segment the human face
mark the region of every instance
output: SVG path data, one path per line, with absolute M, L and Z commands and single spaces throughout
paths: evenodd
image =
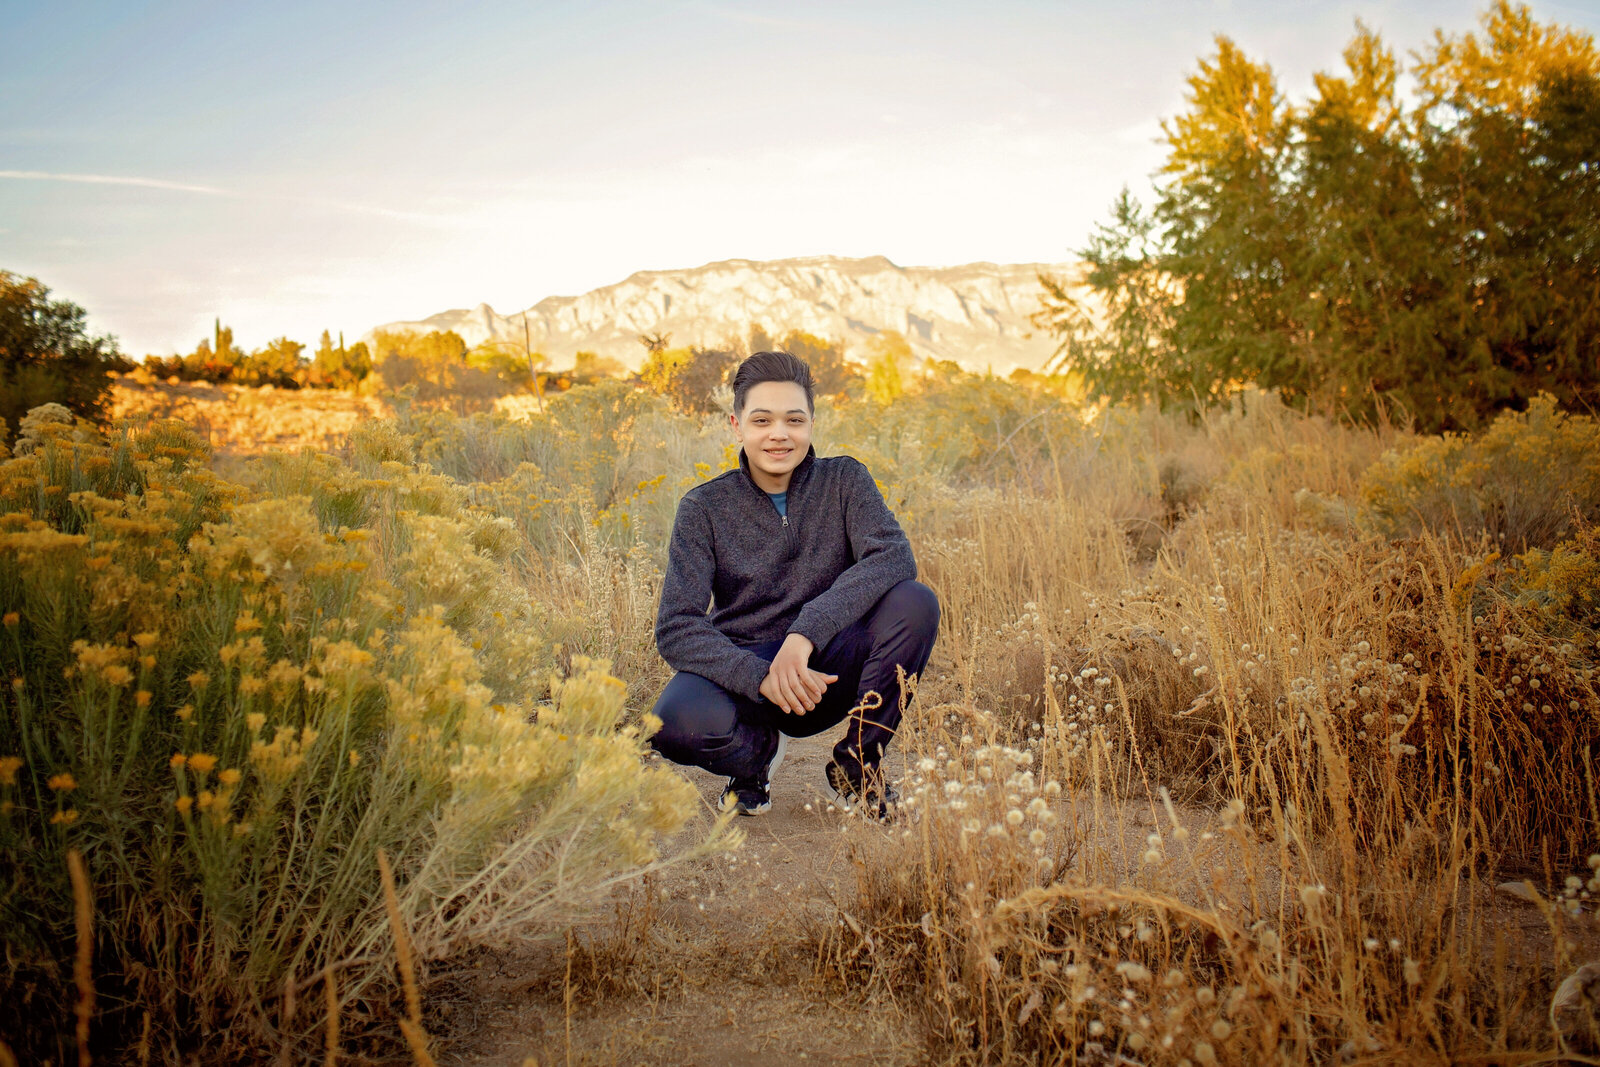
M 786 492 L 793 471 L 807 455 L 811 439 L 813 422 L 803 387 L 793 382 L 761 382 L 751 387 L 747 394 L 744 412 L 730 416 L 730 424 L 746 455 L 753 480 L 765 491 L 771 493 Z

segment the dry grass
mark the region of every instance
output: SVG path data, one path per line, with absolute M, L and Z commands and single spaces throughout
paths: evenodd
M 1592 1025 L 1587 992 L 1555 1023 L 1553 990 L 1600 948 L 1591 899 L 1600 889 L 1592 853 L 1600 843 L 1592 759 L 1597 737 L 1596 634 L 1575 615 L 1556 617 L 1520 590 L 1537 568 L 1499 559 L 1479 533 L 1456 522 L 1391 540 L 1363 533 L 1362 478 L 1388 448 L 1404 455 L 1415 443 L 1396 431 L 1359 432 L 1291 415 L 1262 400 L 1247 413 L 1184 429 L 1142 413 L 1061 431 L 1018 458 L 1005 481 L 893 464 L 907 446 L 874 435 L 928 580 L 945 606 L 940 646 L 905 731 L 912 815 L 890 851 L 861 855 L 857 888 L 822 935 L 795 928 L 840 994 L 917 1017 L 929 1033 L 928 1059 L 954 1063 L 1077 1063 L 1544 1062 L 1586 1051 Z M 1495 887 L 1526 876 L 1536 888 L 1536 904 L 1518 903 Z M 1532 936 L 1510 921 L 1520 908 L 1536 917 Z
M 1403 530 L 1363 502 L 1376 470 L 1388 502 L 1412 498 L 1428 464 L 1405 460 L 1418 443 L 1396 430 L 1357 431 L 1287 413 L 1265 397 L 1196 427 L 1146 411 L 1080 412 L 1024 388 L 976 380 L 902 398 L 891 411 L 857 405 L 824 412 L 821 450 L 860 454 L 884 482 L 945 609 L 940 644 L 903 731 L 909 815 L 882 846 L 857 853 L 855 885 L 823 927 L 797 913 L 769 937 L 810 954 L 822 987 L 915 1021 L 927 1032 L 926 1060 L 953 1063 L 1541 1063 L 1593 1052 L 1587 978 L 1553 1010 L 1554 989 L 1594 955 L 1600 810 L 1591 760 L 1599 738 L 1590 500 L 1559 524 L 1541 512 L 1518 522 L 1573 534 L 1545 556 L 1506 559 L 1453 509 L 1450 523 L 1430 523 L 1419 506 Z M 631 686 L 635 718 L 666 678 L 650 637 L 671 509 L 684 488 L 728 462 L 720 435 L 614 383 L 564 396 L 524 422 L 422 415 L 362 425 L 342 451 L 359 478 L 385 482 L 419 459 L 399 501 L 413 513 L 451 519 L 471 581 L 516 588 L 564 665 L 575 655 L 604 655 Z M 572 942 L 562 999 L 617 995 L 653 965 L 639 956 L 656 898 L 646 891 L 596 935 Z M 311 478 L 314 509 L 355 507 L 337 479 L 279 458 L 260 469 L 256 491 L 281 496 Z M 464 626 L 493 670 L 503 629 L 473 615 Z M 1528 878 L 1533 902 L 1496 894 L 1499 883 Z M 1534 935 L 1507 930 L 1513 915 L 1538 916 Z M 457 601 L 469 616 L 477 598 L 469 581 Z M 518 533 L 503 552 L 497 521 Z
M 828 974 L 845 987 L 920 1006 L 939 1062 L 1157 1063 L 1534 1062 L 1562 1055 L 1589 1025 L 1552 1029 L 1551 989 L 1596 948 L 1597 820 L 1592 755 L 1597 739 L 1594 634 L 1557 627 L 1500 593 L 1487 548 L 1434 533 L 1391 543 L 1328 530 L 1298 514 L 1292 489 L 1259 484 L 1270 465 L 1221 436 L 1222 483 L 1169 533 L 1152 563 L 1142 565 L 1106 501 L 1058 487 L 977 492 L 943 514 L 938 537 L 918 539 L 919 561 L 947 609 L 938 660 L 906 727 L 912 812 L 898 851 L 860 869 L 858 891 L 822 944 Z M 1550 934 L 1532 944 L 1505 937 L 1493 886 L 1511 874 L 1532 876 Z M 1313 491 L 1331 496 L 1353 488 L 1334 451 Z M 1130 827 L 1130 806 L 1150 814 Z
M 282 390 L 269 386 L 220 385 L 204 382 L 159 381 L 140 371 L 118 376 L 111 395 L 113 419 L 180 419 L 216 452 L 233 455 L 256 454 L 268 449 L 297 449 L 302 447 L 329 450 L 339 447 L 358 423 L 388 414 L 388 406 L 378 398 L 331 390 Z

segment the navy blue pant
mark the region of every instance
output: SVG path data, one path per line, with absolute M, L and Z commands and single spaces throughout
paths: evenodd
M 683 671 L 675 674 L 652 709 L 663 725 L 650 741 L 667 760 L 735 778 L 760 778 L 763 757 L 770 754 L 778 731 L 793 737 L 812 736 L 849 719 L 845 733 L 834 748 L 834 759 L 856 776 L 864 766 L 876 767 L 899 725 L 901 691 L 895 667 L 909 675 L 922 673 L 934 643 L 940 612 L 935 593 L 919 582 L 906 580 L 891 588 L 863 618 L 840 631 L 824 648 L 812 651 L 810 668 L 838 676 L 814 708 L 802 715 L 786 713 L 765 698 L 754 700 L 729 692 L 704 677 Z M 881 696 L 881 705 L 855 715 L 849 714 L 869 691 Z M 769 663 L 783 644 L 779 641 L 749 647 Z

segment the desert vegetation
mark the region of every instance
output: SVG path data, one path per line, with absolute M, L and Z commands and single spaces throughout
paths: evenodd
M 320 1040 L 331 1024 L 357 1044 L 371 987 L 383 977 L 397 927 L 424 961 L 479 941 L 536 933 L 661 861 L 661 842 L 687 818 L 693 790 L 666 770 L 641 763 L 641 723 L 623 723 L 625 687 L 602 662 L 553 644 L 565 623 L 508 575 L 533 557 L 510 518 L 470 503 L 472 489 L 411 459 L 409 442 L 386 424 L 367 424 L 343 458 L 315 452 L 265 455 L 236 483 L 211 472 L 207 447 L 178 421 L 149 421 L 101 431 L 48 404 L 25 416 L 4 469 L 3 629 L 6 693 L 0 846 L 7 862 L 2 921 L 9 955 L 4 1031 L 30 1054 L 58 1056 L 55 1008 L 68 984 L 73 907 L 67 857 L 82 856 L 98 925 L 78 942 L 91 956 L 77 978 L 82 995 L 97 975 L 99 1048 L 173 1049 L 225 1032 L 213 1055 Z M 401 880 L 392 922 L 373 878 L 384 856 Z
M 819 363 L 818 451 L 860 457 L 903 523 L 943 610 L 939 643 L 897 740 L 905 805 L 889 826 L 838 819 L 853 862 L 825 917 L 797 909 L 763 932 L 821 1004 L 864 1004 L 917 1036 L 901 1060 L 957 1064 L 1549 1063 L 1600 1058 L 1600 786 L 1600 422 L 1593 413 L 1594 104 L 1600 77 L 1592 42 L 1499 4 L 1476 36 L 1441 37 L 1416 62 L 1420 101 L 1401 107 L 1393 56 L 1365 29 L 1314 102 L 1288 108 L 1269 74 L 1224 40 L 1191 81 L 1193 110 L 1168 126 L 1174 162 L 1149 216 L 1127 199 L 1087 254 L 1093 298 L 1047 278 L 1042 325 L 1057 331 L 1070 374 L 981 375 L 916 363 L 888 332 L 854 365 L 824 338 L 765 331 Z M 115 348 L 34 280 L 2 276 L 6 402 L 0 446 L 0 1061 L 437 1061 L 449 1048 L 441 985 L 473 952 L 566 939 L 565 1005 L 589 991 L 683 979 L 649 969 L 660 878 L 697 863 L 742 863 L 738 828 L 699 815 L 694 785 L 647 754 L 651 701 L 668 676 L 651 637 L 668 534 L 682 492 L 734 465 L 725 376 L 745 342 L 682 345 L 653 334 L 638 376 L 588 360 L 554 383 L 527 351 L 469 350 L 454 334 L 377 338 L 373 350 L 283 343 L 250 363 L 220 324 L 194 358 L 113 377 Z M 1516 189 L 1531 214 L 1490 194 Z
M 824 404 L 822 446 L 866 459 L 905 523 L 948 622 L 905 729 L 909 813 L 842 903 L 842 926 L 795 928 L 824 985 L 920 1007 L 933 1059 L 1090 1062 L 1119 1050 L 1144 1062 L 1301 1062 L 1422 1050 L 1443 1061 L 1552 1051 L 1584 1033 L 1552 1030 L 1550 996 L 1590 946 L 1594 798 L 1600 425 L 1542 400 L 1466 439 L 1344 427 L 1258 394 L 1198 424 L 1153 408 L 1087 410 L 1036 384 L 967 376 L 924 381 L 885 407 L 869 399 Z M 9 1034 L 70 1049 L 73 902 L 66 856 L 84 856 L 96 915 L 94 1039 L 108 1048 L 181 1048 L 208 1024 L 242 1011 L 229 1039 L 251 1048 L 316 1047 L 335 1018 L 347 1045 L 400 1040 L 401 1011 L 376 857 L 393 862 L 401 916 L 422 968 L 484 942 L 549 935 L 617 884 L 704 840 L 674 838 L 693 796 L 673 772 L 641 759 L 644 712 L 666 675 L 650 639 L 660 565 L 677 495 L 732 463 L 721 427 L 621 381 L 573 388 L 527 419 L 415 409 L 361 422 L 336 450 L 264 453 L 221 479 L 190 430 L 154 419 L 102 432 L 49 408 L 33 412 L 4 466 L 5 851 Z M 1549 935 L 1518 940 L 1496 935 L 1506 907 L 1541 908 Z M 1535 904 L 1493 893 L 1496 884 L 1526 880 Z

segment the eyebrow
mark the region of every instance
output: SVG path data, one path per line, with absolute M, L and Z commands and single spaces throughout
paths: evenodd
M 751 409 L 748 413 L 749 415 L 762 414 L 774 414 L 770 409 L 759 408 L 757 409 Z M 790 409 L 786 414 L 810 414 L 804 409 Z

